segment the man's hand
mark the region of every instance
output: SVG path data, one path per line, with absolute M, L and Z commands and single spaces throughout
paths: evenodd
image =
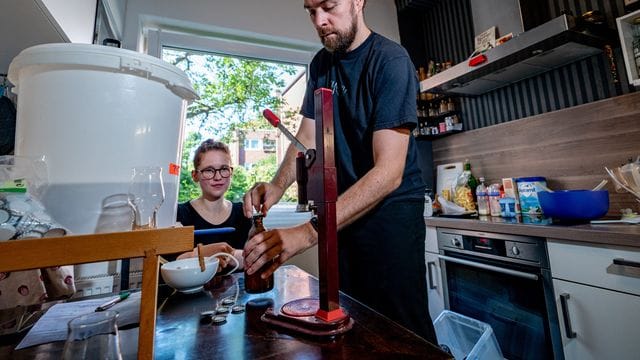
M 252 274 L 261 269 L 263 265 L 273 260 L 272 265 L 261 274 L 262 279 L 268 277 L 282 264 L 292 257 L 317 244 L 317 233 L 308 221 L 302 224 L 291 228 L 276 229 L 259 233 L 254 236 L 245 244 L 244 255 L 245 270 L 248 274 Z
M 271 183 L 259 182 L 254 185 L 245 195 L 243 201 L 243 210 L 246 217 L 250 218 L 253 213 L 253 209 L 265 215 L 270 208 L 279 201 L 284 193 L 284 189 L 277 186 Z

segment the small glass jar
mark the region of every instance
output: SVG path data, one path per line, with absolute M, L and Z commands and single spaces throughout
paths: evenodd
M 69 321 L 68 328 L 67 339 L 64 346 L 62 360 L 106 359 L 122 360 L 118 331 L 116 320 L 118 315 L 117 311 L 103 311 L 101 312 L 93 312 L 79 316 Z

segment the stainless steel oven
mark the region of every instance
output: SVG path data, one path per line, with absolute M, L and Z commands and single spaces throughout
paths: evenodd
M 553 293 L 553 288 L 545 240 L 540 238 L 452 229 L 438 229 L 439 257 L 442 269 L 445 301 L 445 307 L 450 310 L 476 319 L 491 325 L 505 358 L 512 360 L 519 359 L 563 359 L 561 339 Z

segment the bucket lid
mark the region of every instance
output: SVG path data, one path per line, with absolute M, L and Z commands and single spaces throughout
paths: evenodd
M 182 98 L 189 101 L 199 98 L 190 81 L 184 72 L 177 67 L 152 56 L 125 49 L 113 47 L 90 44 L 64 43 L 54 43 L 33 46 L 22 51 L 13 59 L 9 67 L 8 76 L 9 81 L 15 85 L 14 92 L 18 93 L 20 82 L 20 70 L 26 67 L 36 65 L 79 66 L 87 66 L 106 71 L 130 74 L 162 83 L 171 91 Z

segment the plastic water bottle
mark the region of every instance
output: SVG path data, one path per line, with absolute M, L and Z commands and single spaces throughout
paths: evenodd
M 480 184 L 477 186 L 476 191 L 478 210 L 478 215 L 490 215 L 490 210 L 488 190 L 484 182 L 485 181 L 484 177 L 479 177 Z
M 489 185 L 488 189 L 489 201 L 490 215 L 494 217 L 501 217 L 501 210 L 499 202 L 500 196 L 500 184 L 496 184 Z

